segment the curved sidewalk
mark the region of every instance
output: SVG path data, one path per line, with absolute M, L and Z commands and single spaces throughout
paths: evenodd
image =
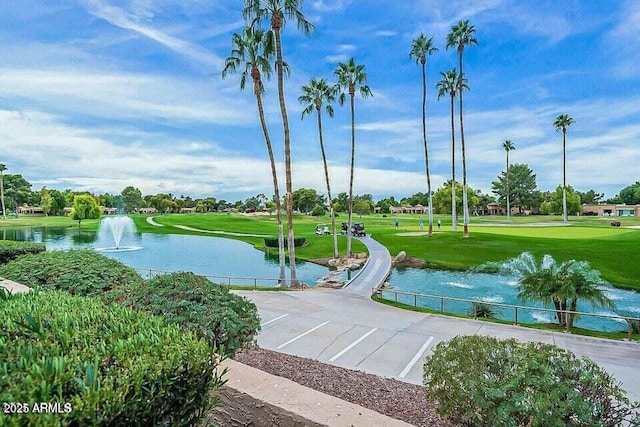
M 369 252 L 369 258 L 365 265 L 341 292 L 365 296 L 370 297 L 373 289 L 384 283 L 391 271 L 392 263 L 390 254 L 387 248 L 375 240 L 371 236 L 355 237 L 366 246 Z

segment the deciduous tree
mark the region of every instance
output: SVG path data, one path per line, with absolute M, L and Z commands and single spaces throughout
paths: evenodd
M 74 197 L 72 209 L 69 215 L 72 219 L 78 221 L 78 228 L 80 228 L 82 220 L 89 219 L 96 219 L 101 218 L 102 212 L 95 198 L 90 195 L 82 194 L 84 195 L 77 195 Z

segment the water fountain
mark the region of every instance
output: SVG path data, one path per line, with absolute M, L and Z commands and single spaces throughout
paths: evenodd
M 113 242 L 115 246 L 95 249 L 100 252 L 110 252 L 133 251 L 142 249 L 142 247 L 136 246 L 123 246 L 121 243 L 123 236 L 127 234 L 132 234 L 136 232 L 136 228 L 134 222 L 130 217 L 124 216 L 116 216 L 112 217 L 107 217 L 102 220 L 98 232 L 100 240 L 106 239 Z

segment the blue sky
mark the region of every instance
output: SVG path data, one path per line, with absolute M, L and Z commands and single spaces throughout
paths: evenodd
M 527 163 L 535 171 L 540 190 L 553 190 L 562 180 L 561 136 L 551 127 L 555 116 L 566 112 L 577 121 L 569 130 L 567 145 L 567 182 L 583 192 L 592 188 L 611 197 L 622 188 L 640 179 L 640 2 L 633 1 L 410 0 L 306 0 L 302 12 L 317 26 L 314 34 L 305 38 L 292 22 L 283 30 L 283 53 L 292 71 L 284 86 L 292 131 L 293 187 L 325 188 L 315 118 L 300 120 L 299 89 L 313 77 L 331 79 L 337 63 L 353 57 L 366 67 L 373 98 L 356 100 L 357 139 L 355 193 L 400 197 L 426 190 L 421 135 L 420 67 L 408 57 L 411 42 L 420 32 L 433 37 L 439 52 L 428 58 L 428 122 L 433 186 L 437 188 L 451 175 L 448 99 L 437 100 L 435 86 L 440 73 L 457 65 L 456 51 L 445 49 L 444 39 L 451 26 L 463 18 L 475 25 L 479 45 L 466 49 L 465 72 L 471 90 L 465 94 L 465 129 L 469 185 L 489 194 L 492 182 L 506 165 L 502 142 L 509 138 L 517 147 L 510 157 L 511 163 Z M 272 194 L 270 171 L 251 90 L 240 91 L 237 76 L 220 79 L 224 60 L 229 55 L 231 34 L 243 30 L 242 0 L 21 0 L 0 2 L 0 162 L 7 164 L 8 173 L 22 173 L 38 190 L 42 187 L 118 193 L 127 185 L 138 186 L 145 195 L 161 192 L 236 200 L 260 193 Z M 350 148 L 349 108 L 335 105 L 336 117 L 323 120 L 333 192 L 347 191 Z M 278 159 L 283 159 L 281 126 L 275 79 L 266 83 L 265 108 Z

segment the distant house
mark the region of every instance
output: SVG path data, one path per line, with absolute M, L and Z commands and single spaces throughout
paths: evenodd
M 495 202 L 491 202 L 493 203 L 488 203 L 487 206 L 486 211 L 487 215 L 505 215 L 506 213 L 506 209 L 501 206 L 497 203 Z
M 143 208 L 137 208 L 135 211 L 136 213 L 141 214 L 153 214 L 157 213 L 157 209 L 153 207 L 145 207 Z
M 42 207 L 40 207 L 24 205 L 17 208 L 17 213 L 23 215 L 33 215 L 35 216 L 40 215 L 44 215 L 44 211 Z
M 196 211 L 196 207 L 182 207 L 179 212 L 182 213 L 195 213 Z
M 610 216 L 640 216 L 640 205 L 612 204 L 583 204 L 582 209 L 582 214 L 585 215 Z
M 401 206 L 390 206 L 389 209 L 391 214 L 426 214 L 429 212 L 429 208 L 420 204 L 413 206 L 409 205 Z
M 101 208 L 103 215 L 113 215 L 117 214 L 117 209 L 115 208 L 109 207 L 105 207 L 101 206 L 100 208 Z

